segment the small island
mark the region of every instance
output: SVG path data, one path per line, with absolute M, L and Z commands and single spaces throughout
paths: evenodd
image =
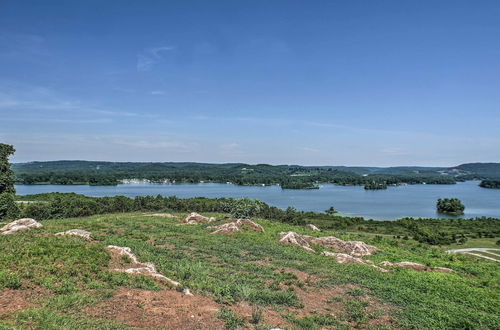
M 383 183 L 372 182 L 364 185 L 364 189 L 367 190 L 380 190 L 387 189 L 387 185 L 384 181 Z
M 448 214 L 451 215 L 460 215 L 464 214 L 465 207 L 459 199 L 455 198 L 446 198 L 442 199 L 438 199 L 436 206 L 437 208 L 438 213 Z
M 485 179 L 487 180 L 482 180 L 479 185 L 480 187 L 487 188 L 496 189 L 500 189 L 500 179 Z
M 281 183 L 280 185 L 282 189 L 319 189 L 319 186 L 316 185 L 310 182 L 289 182 L 285 183 Z

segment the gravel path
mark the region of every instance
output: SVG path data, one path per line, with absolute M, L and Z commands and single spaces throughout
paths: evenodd
M 450 253 L 459 253 L 466 254 L 478 257 L 497 262 L 500 262 L 500 259 L 499 259 L 474 252 L 481 252 L 495 256 L 498 258 L 500 258 L 500 249 L 492 248 L 466 248 L 464 249 L 456 249 L 448 250 L 445 252 Z

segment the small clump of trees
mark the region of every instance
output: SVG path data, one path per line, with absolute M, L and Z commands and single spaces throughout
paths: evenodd
M 19 210 L 15 201 L 15 186 L 14 188 L 15 178 L 9 160 L 9 158 L 15 151 L 14 147 L 10 145 L 0 143 L 0 219 L 11 218 L 15 217 L 19 212 Z
M 367 190 L 382 190 L 387 189 L 387 184 L 384 182 L 377 182 L 373 181 L 364 185 L 364 189 Z
M 480 182 L 479 186 L 485 188 L 500 189 L 500 179 L 485 179 Z
M 460 215 L 464 214 L 465 207 L 459 199 L 455 198 L 442 198 L 444 199 L 439 198 L 436 204 L 437 211 L 440 213 L 448 214 L 453 215 Z

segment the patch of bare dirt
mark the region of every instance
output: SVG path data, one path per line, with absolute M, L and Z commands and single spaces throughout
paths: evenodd
M 286 319 L 282 317 L 280 313 L 276 311 L 269 306 L 265 306 L 253 307 L 247 302 L 240 302 L 229 307 L 240 317 L 244 317 L 247 321 L 251 319 L 254 308 L 260 308 L 262 315 L 259 325 L 266 324 L 272 326 L 272 328 L 287 329 L 291 327 L 291 325 Z
M 350 285 L 343 285 L 330 288 L 315 288 L 307 287 L 303 289 L 297 287 L 295 290 L 303 306 L 302 308 L 294 308 L 293 311 L 299 318 L 310 316 L 316 314 L 329 315 L 339 320 L 344 320 L 349 312 L 344 305 L 345 300 L 355 299 L 346 292 L 350 290 L 359 289 L 358 286 Z M 393 321 L 389 313 L 395 309 L 387 304 L 378 301 L 375 297 L 367 295 L 355 298 L 368 303 L 364 312 L 371 316 L 367 322 L 368 325 L 375 327 L 379 325 L 384 325 L 393 326 Z M 356 327 L 354 323 L 349 326 Z
M 2 289 L 0 292 L 0 318 L 8 314 L 23 310 L 34 306 L 33 301 L 42 296 L 47 294 L 40 290 L 24 290 Z
M 174 290 L 151 291 L 136 289 L 119 289 L 112 298 L 85 310 L 85 312 L 95 317 L 105 318 L 109 320 L 113 320 L 134 328 L 157 328 L 174 329 L 224 329 L 224 323 L 217 318 L 219 307 L 215 302 L 205 297 L 194 295 L 188 296 Z
M 303 271 L 298 270 L 293 268 L 283 267 L 281 267 L 277 269 L 276 268 L 275 272 L 290 273 L 296 276 L 298 280 L 308 285 L 316 283 L 320 278 L 317 276 L 309 274 Z

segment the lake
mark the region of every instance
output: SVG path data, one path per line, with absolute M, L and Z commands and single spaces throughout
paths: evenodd
M 343 215 L 360 216 L 369 219 L 392 220 L 404 217 L 446 217 L 435 212 L 435 205 L 437 198 L 459 198 L 464 204 L 466 208 L 464 217 L 478 217 L 483 216 L 500 218 L 500 189 L 487 189 L 479 187 L 476 181 L 459 182 L 454 185 L 421 185 L 391 186 L 386 190 L 366 190 L 361 186 L 340 186 L 328 184 L 320 184 L 320 189 L 312 190 L 283 190 L 277 186 L 241 186 L 230 184 L 204 183 L 196 184 L 165 184 L 139 183 L 123 184 L 116 186 L 58 185 L 16 185 L 17 194 L 21 195 L 51 192 L 73 192 L 84 195 L 97 197 L 121 195 L 129 197 L 152 195 L 175 196 L 182 198 L 202 196 L 212 198 L 216 197 L 253 198 L 281 208 L 292 206 L 300 210 L 321 212 L 332 206 Z

